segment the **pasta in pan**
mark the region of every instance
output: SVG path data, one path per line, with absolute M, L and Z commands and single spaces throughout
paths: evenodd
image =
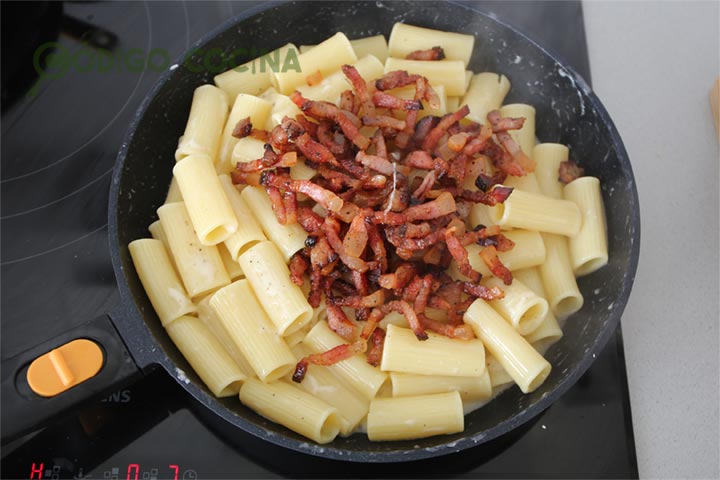
M 137 239 L 129 246 L 135 266 L 163 326 L 211 391 L 219 396 L 237 395 L 242 405 L 320 444 L 366 427 L 370 440 L 388 441 L 462 432 L 465 414 L 514 384 L 525 394 L 537 389 L 552 372 L 543 351 L 562 337 L 562 322 L 584 304 L 575 277 L 590 273 L 608 262 L 604 214 L 598 179 L 584 176 L 562 144 L 535 144 L 535 108 L 526 104 L 502 105 L 512 84 L 502 73 L 467 71 L 475 37 L 396 23 L 388 42 L 381 36 L 350 40 L 341 32 L 315 46 L 302 46 L 298 58 L 301 70 L 252 76 L 247 72 L 228 71 L 196 90 L 185 131 L 175 154 L 174 176 L 167 199 L 150 229 L 153 239 Z M 283 56 L 296 47 L 289 43 L 277 52 Z

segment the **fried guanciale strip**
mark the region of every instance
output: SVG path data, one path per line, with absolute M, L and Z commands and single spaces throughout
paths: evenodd
M 384 348 L 385 332 L 382 328 L 376 328 L 371 335 L 369 341 L 370 345 L 367 354 L 367 360 L 369 364 L 378 367 L 381 361 Z
M 296 285 L 301 286 L 304 284 L 304 280 L 303 276 L 306 271 L 310 268 L 307 258 L 303 255 L 302 251 L 295 253 L 291 258 L 289 263 L 290 277 L 291 279 Z
M 584 169 L 580 167 L 577 163 L 571 160 L 560 162 L 559 171 L 559 175 L 558 180 L 564 184 L 567 184 L 578 178 L 582 177 L 584 174 Z
M 261 179 L 261 184 L 267 187 L 270 186 L 280 189 L 287 190 L 297 193 L 303 193 L 321 205 L 328 210 L 335 212 L 339 211 L 343 205 L 343 200 L 339 197 L 330 191 L 322 188 L 312 182 L 305 180 L 294 180 L 287 176 L 277 174 L 269 170 L 264 170 Z
M 357 336 L 357 326 L 348 319 L 344 312 L 339 306 L 328 304 L 327 307 L 327 315 L 328 325 L 334 332 L 347 341 L 353 341 Z
M 495 276 L 503 280 L 504 285 L 511 285 L 513 278 L 512 274 L 498 257 L 497 250 L 492 244 L 483 248 L 480 252 L 480 256 L 493 274 Z
M 310 355 L 300 360 L 297 364 L 292 377 L 293 381 L 298 383 L 302 382 L 310 364 L 329 366 L 363 352 L 367 349 L 367 345 L 365 341 L 356 341 L 351 344 L 341 344 L 325 352 Z
M 445 115 L 438 123 L 428 134 L 423 141 L 422 145 L 422 149 L 426 151 L 431 151 L 440 139 L 446 132 L 449 127 L 468 115 L 470 112 L 468 105 L 464 105 L 459 109 L 452 113 Z
M 446 230 L 444 235 L 448 249 L 451 254 L 454 258 L 460 272 L 461 273 L 475 283 L 479 281 L 481 277 L 480 273 L 474 270 L 469 262 L 467 251 L 460 240 L 455 234 L 455 227 Z
M 465 324 L 455 325 L 441 322 L 430 319 L 423 315 L 418 315 L 422 324 L 427 330 L 452 338 L 463 340 L 471 340 L 475 338 L 474 332 L 470 326 Z
M 498 299 L 504 298 L 504 292 L 499 288 L 495 286 L 490 288 L 482 285 L 475 284 L 468 282 L 463 282 L 462 287 L 463 291 L 467 294 L 477 298 L 481 298 L 488 301 Z
M 243 138 L 251 134 L 253 128 L 250 117 L 247 117 L 240 120 L 235 126 L 232 132 L 232 136 L 239 139 Z
M 417 50 L 412 52 L 408 54 L 405 58 L 411 60 L 436 61 L 445 59 L 445 56 L 443 48 L 439 46 L 435 46 L 431 48 L 424 50 Z
M 373 93 L 372 100 L 375 106 L 383 108 L 410 111 L 422 110 L 423 108 L 421 100 L 406 100 L 381 91 L 377 91 Z

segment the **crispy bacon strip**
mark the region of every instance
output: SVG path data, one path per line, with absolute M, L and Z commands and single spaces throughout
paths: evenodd
M 477 298 L 481 298 L 488 301 L 498 299 L 504 298 L 504 291 L 496 286 L 490 288 L 485 286 L 468 282 L 463 282 L 462 285 L 463 291 L 467 294 Z
M 392 176 L 395 169 L 392 163 L 384 158 L 376 155 L 369 155 L 362 151 L 359 151 L 356 156 L 356 161 L 369 168 L 385 175 Z
M 445 115 L 423 140 L 422 149 L 426 151 L 431 151 L 440 139 L 446 132 L 449 127 L 468 115 L 470 112 L 468 105 L 464 105 L 459 109 L 452 113 Z
M 243 138 L 251 134 L 253 127 L 250 117 L 247 117 L 240 120 L 235 126 L 232 132 L 232 136 L 239 139 Z
M 362 121 L 364 125 L 369 126 L 376 126 L 382 128 L 388 128 L 398 130 L 404 130 L 406 126 L 406 121 L 389 116 L 384 115 L 372 116 L 367 115 L 362 117 Z
M 423 106 L 421 100 L 408 100 L 402 99 L 390 94 L 380 91 L 373 92 L 372 100 L 375 106 L 383 108 L 410 111 L 422 110 Z
M 430 319 L 424 315 L 419 315 L 419 318 L 422 324 L 426 329 L 447 337 L 462 340 L 471 340 L 475 338 L 474 332 L 470 326 L 465 324 L 456 325 L 445 323 Z
M 367 245 L 368 239 L 368 234 L 364 215 L 358 215 L 353 219 L 347 232 L 343 240 L 343 246 L 347 255 L 359 258 L 363 253 Z
M 498 257 L 496 247 L 490 245 L 483 248 L 480 252 L 480 256 L 493 274 L 495 276 L 502 279 L 505 285 L 511 285 L 513 278 L 512 274 Z
M 357 336 L 357 326 L 348 319 L 344 312 L 339 306 L 328 304 L 327 307 L 327 313 L 328 325 L 334 332 L 347 341 L 353 341 Z
M 372 365 L 376 367 L 380 365 L 384 348 L 385 331 L 380 328 L 376 328 L 371 335 L 369 340 L 370 344 L 367 354 L 367 362 Z
M 303 254 L 301 250 L 292 256 L 289 263 L 290 277 L 293 282 L 297 285 L 302 287 L 304 283 L 303 275 L 310 267 L 307 258 Z
M 577 163 L 571 160 L 560 162 L 559 171 L 559 175 L 558 180 L 564 184 L 567 184 L 578 178 L 582 177 L 584 174 L 584 169 L 580 167 Z
M 341 261 L 351 269 L 360 272 L 364 272 L 368 270 L 367 263 L 362 259 L 348 255 L 344 249 L 343 244 L 338 235 L 339 225 L 336 220 L 329 217 L 327 217 L 323 226 L 323 230 L 326 236 L 328 242 L 332 248 L 339 256 Z
M 363 352 L 367 349 L 367 345 L 365 341 L 356 341 L 350 344 L 341 344 L 323 353 L 309 355 L 298 362 L 292 377 L 293 382 L 299 383 L 303 380 L 310 364 L 329 366 Z
M 376 80 L 375 85 L 376 89 L 381 91 L 388 90 L 405 86 L 415 83 L 419 75 L 415 74 L 411 75 L 406 71 L 398 70 L 396 71 L 388 72 L 381 79 Z
M 443 48 L 439 46 L 435 46 L 431 48 L 424 50 L 417 50 L 412 52 L 408 54 L 405 58 L 411 60 L 436 61 L 445 59 L 445 54 Z
M 477 203 L 481 203 L 489 206 L 493 206 L 504 202 L 509 197 L 513 190 L 513 187 L 508 187 L 502 186 L 493 188 L 490 192 L 478 191 L 462 190 L 459 195 L 462 199 L 471 201 Z
M 297 193 L 303 193 L 330 211 L 337 212 L 343 207 L 343 200 L 332 192 L 321 187 L 307 180 L 292 180 L 289 176 L 279 175 L 266 169 L 261 176 L 261 184 L 265 186 L 271 186 L 277 188 L 291 191 Z
M 476 283 L 480 280 L 481 274 L 473 269 L 469 261 L 467 251 L 460 240 L 455 234 L 455 226 L 446 230 L 444 235 L 448 250 L 454 258 L 460 272 L 461 273 L 472 281 Z

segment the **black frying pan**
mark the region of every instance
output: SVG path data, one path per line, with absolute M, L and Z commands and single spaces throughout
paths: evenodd
M 585 167 L 587 174 L 601 178 L 608 223 L 610 260 L 608 266 L 578 281 L 586 300 L 583 309 L 567 321 L 563 339 L 546 352 L 554 371 L 537 391 L 525 396 L 514 387 L 483 408 L 466 416 L 464 433 L 409 441 L 373 443 L 358 434 L 320 447 L 243 407 L 237 398 L 216 399 L 201 382 L 167 336 L 153 310 L 134 269 L 127 247 L 130 241 L 148 236 L 147 226 L 156 218 L 156 209 L 163 203 L 174 163 L 173 153 L 184 128 L 195 87 L 212 82 L 213 73 L 197 65 L 204 57 L 196 54 L 178 61 L 178 67 L 165 73 L 145 99 L 134 119 L 120 151 L 113 176 L 109 210 L 109 239 L 112 259 L 122 299 L 120 307 L 108 317 L 104 317 L 3 363 L 3 436 L 13 436 L 75 402 L 159 367 L 165 370 L 227 431 L 240 429 L 275 444 L 313 455 L 363 462 L 393 462 L 425 458 L 462 450 L 505 434 L 544 410 L 580 378 L 615 330 L 628 299 L 638 263 L 640 227 L 638 199 L 630 163 L 618 132 L 599 100 L 574 70 L 560 64 L 550 53 L 510 27 L 465 6 L 451 3 L 334 2 L 330 3 L 287 3 L 247 12 L 208 34 L 192 48 L 207 51 L 216 48 L 228 54 L 241 48 L 269 51 L 287 43 L 314 44 L 341 30 L 351 38 L 389 33 L 395 21 L 476 35 L 476 44 L 470 66 L 473 71 L 492 71 L 506 74 L 514 85 L 506 101 L 530 103 L 537 109 L 537 136 L 543 141 L 569 144 L 572 157 Z M 98 376 L 53 399 L 43 399 L 30 393 L 23 377 L 30 359 L 78 336 L 93 339 L 102 344 L 106 355 L 105 366 Z

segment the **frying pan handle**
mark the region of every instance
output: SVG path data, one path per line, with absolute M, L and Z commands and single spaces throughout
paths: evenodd
M 108 393 L 132 382 L 141 376 L 141 371 L 133 360 L 112 321 L 107 315 L 102 315 L 87 323 L 66 332 L 44 343 L 6 360 L 2 360 L 2 380 L 1 389 L 2 411 L 2 442 L 4 443 L 42 426 L 44 423 L 86 400 Z M 57 395 L 47 397 L 39 395 L 31 388 L 27 378 L 30 365 L 36 358 L 78 339 L 86 339 L 96 343 L 102 353 L 102 365 L 97 374 Z M 62 366 L 56 367 L 58 376 L 62 377 Z

